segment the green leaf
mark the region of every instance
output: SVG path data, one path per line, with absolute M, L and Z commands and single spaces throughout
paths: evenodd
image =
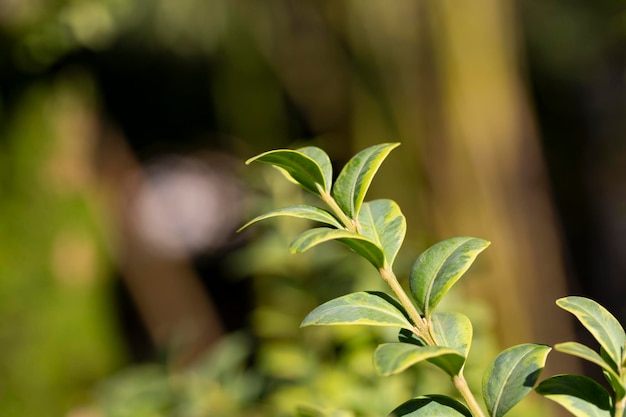
M 558 375 L 549 378 L 541 382 L 536 388 L 536 392 L 557 403 L 564 407 L 576 417 L 611 417 L 611 398 L 608 392 L 599 384 L 595 381 L 585 376 L 573 375 Z
M 395 342 L 397 343 L 387 343 L 379 345 L 375 352 L 374 361 L 376 370 L 382 375 L 386 376 L 398 373 L 417 363 L 444 355 L 447 356 L 453 356 L 462 360 L 460 353 L 453 349 L 437 346 L 418 346 L 414 344 Z
M 333 216 L 333 215 L 326 211 L 317 207 L 306 205 L 297 205 L 274 210 L 259 216 L 253 219 L 240 228 L 238 231 L 240 231 L 255 223 L 269 218 L 281 216 L 286 216 L 306 219 L 330 225 L 339 228 L 343 227 Z
M 458 352 L 458 356 L 447 355 L 431 359 L 429 361 L 439 367 L 451 376 L 458 375 L 462 369 L 468 356 L 472 340 L 473 332 L 471 321 L 468 317 L 460 313 L 445 312 L 447 313 L 434 313 L 431 317 L 431 323 L 432 335 L 438 346 L 450 348 Z
M 605 378 L 609 383 L 615 394 L 616 401 L 622 400 L 626 394 L 626 389 L 622 383 L 619 379 L 615 378 L 614 374 L 607 372 L 603 370 L 603 374 Z
M 324 178 L 324 184 L 320 184 L 326 193 L 330 193 L 331 189 L 333 176 L 332 165 L 331 161 L 327 153 L 321 149 L 317 147 L 311 146 L 296 149 L 300 152 L 314 160 L 319 166 Z
M 387 267 L 391 267 L 403 242 L 406 231 L 406 220 L 399 207 L 393 200 L 382 199 L 364 203 L 359 215 L 359 221 L 361 228 L 361 233 L 375 243 L 383 250 Z
M 452 398 L 441 395 L 425 395 L 410 400 L 397 407 L 388 417 L 472 417 L 471 413 L 463 404 Z
M 372 146 L 361 151 L 349 160 L 340 173 L 332 189 L 332 194 L 340 208 L 352 219 L 357 219 L 364 198 L 373 178 L 380 166 L 391 150 L 398 146 L 400 143 L 386 143 Z
M 622 400 L 626 394 L 626 388 L 623 381 L 613 372 L 608 372 L 603 368 L 603 374 L 609 383 L 615 394 L 616 401 Z M 600 355 L 604 362 L 611 366 L 612 360 L 604 349 L 600 347 Z
M 326 174 L 318 162 L 310 156 L 299 151 L 286 149 L 279 149 L 266 152 L 249 159 L 246 164 L 256 161 L 264 163 L 280 168 L 281 171 L 288 179 L 297 183 L 307 190 L 319 196 L 320 194 L 317 184 L 324 190 L 330 189 L 330 184 L 327 183 Z
M 316 325 L 364 325 L 397 327 L 411 330 L 413 328 L 400 304 L 389 295 L 379 292 L 355 292 L 329 301 L 316 308 L 308 314 L 302 322 L 301 327 Z
M 607 353 L 614 363 L 615 367 L 621 364 L 624 359 L 624 348 L 626 344 L 626 335 L 623 328 L 614 316 L 602 306 L 593 300 L 583 297 L 571 296 L 557 300 L 557 305 L 563 309 L 573 314 L 593 336 Z
M 412 268 L 409 281 L 411 292 L 418 306 L 426 317 L 429 317 L 432 311 L 450 289 L 470 267 L 479 253 L 483 251 L 491 243 L 485 240 L 471 237 L 455 237 L 440 242 L 432 246 L 419 256 Z
M 304 252 L 314 246 L 327 241 L 336 240 L 348 247 L 369 261 L 375 268 L 380 269 L 385 265 L 385 258 L 382 249 L 365 237 L 356 233 L 344 230 L 340 230 L 323 227 L 308 230 L 297 236 L 290 245 L 290 250 L 294 253 Z
M 501 417 L 506 413 L 526 395 L 531 391 L 538 378 L 540 373 L 543 368 L 548 354 L 551 348 L 545 345 L 529 344 L 522 344 L 507 349 L 499 354 L 486 370 L 483 379 L 483 395 L 490 417 Z
M 438 367 L 452 377 L 458 375 L 463 368 L 467 355 L 464 355 L 456 349 L 445 346 L 438 346 L 440 347 L 453 350 L 454 354 L 444 354 L 427 359 L 427 361 Z M 428 345 L 420 338 L 415 335 L 412 331 L 405 329 L 401 329 L 398 338 L 401 343 L 413 344 L 419 347 L 427 347 Z
M 598 365 L 604 370 L 610 373 L 619 379 L 619 377 L 613 368 L 613 364 L 604 360 L 597 352 L 586 346 L 576 342 L 567 342 L 563 343 L 557 344 L 554 347 L 557 351 L 581 358 Z

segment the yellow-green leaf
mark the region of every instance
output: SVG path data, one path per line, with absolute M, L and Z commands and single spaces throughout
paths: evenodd
M 500 417 L 507 413 L 510 409 L 532 390 L 544 366 L 548 353 L 552 349 L 548 346 L 535 344 L 523 344 L 512 347 L 501 352 L 486 370 L 483 379 L 483 397 L 488 410 L 491 417 Z
M 378 245 L 362 235 L 344 230 L 334 229 L 323 227 L 308 230 L 297 236 L 290 245 L 290 250 L 294 253 L 304 252 L 312 247 L 324 242 L 335 240 L 345 245 L 369 261 L 377 270 L 384 266 L 385 260 L 384 254 L 382 250 Z
M 327 168 L 322 167 L 311 155 L 319 158 L 319 153 L 314 153 L 309 150 L 304 153 L 298 150 L 282 149 L 268 151 L 247 160 L 246 164 L 256 161 L 268 164 L 277 167 L 290 180 L 295 182 L 314 194 L 321 195 L 316 183 L 324 190 L 329 190 L 331 185 L 327 180 Z
M 558 375 L 549 378 L 541 382 L 536 388 L 536 392 L 559 404 L 577 417 L 611 417 L 612 413 L 611 398 L 608 392 L 599 384 L 595 381 L 585 376 L 573 375 Z
M 429 317 L 435 307 L 472 264 L 479 253 L 483 251 L 491 243 L 485 240 L 471 237 L 456 237 L 439 242 L 428 249 L 418 257 L 411 270 L 409 283 L 411 292 L 418 306 L 426 317 Z
M 253 219 L 240 228 L 238 232 L 257 222 L 270 218 L 281 216 L 286 216 L 306 219 L 330 225 L 336 228 L 342 228 L 342 225 L 337 221 L 333 215 L 326 211 L 317 207 L 306 205 L 297 205 L 273 210 L 257 217 Z
M 382 163 L 387 156 L 400 143 L 386 143 L 369 147 L 359 152 L 349 160 L 340 173 L 332 189 L 332 194 L 340 208 L 352 219 L 357 219 L 359 214 L 360 209 L 373 178 Z
M 332 165 L 331 161 L 327 153 L 320 148 L 311 146 L 296 149 L 300 152 L 308 156 L 316 162 L 320 168 L 321 171 L 324 178 L 324 184 L 320 184 L 326 193 L 330 193 L 331 189 L 333 176 Z
M 460 356 L 442 356 L 428 360 L 443 370 L 451 376 L 458 375 L 463 368 L 471 346 L 473 331 L 472 325 L 470 319 L 461 313 L 446 312 L 444 313 L 435 313 L 430 317 L 432 335 L 438 346 L 446 347 L 454 350 L 458 352 Z
M 393 200 L 382 199 L 364 203 L 359 215 L 359 223 L 361 227 L 361 233 L 379 246 L 383 250 L 387 267 L 391 267 L 403 242 L 406 231 L 406 220 L 399 207 Z
M 388 417 L 473 417 L 467 407 L 456 400 L 446 396 L 440 395 L 427 395 L 412 399 L 404 403 L 391 412 Z
M 453 356 L 462 362 L 463 359 L 458 351 L 449 348 L 437 346 L 419 346 L 414 344 L 394 342 L 396 343 L 387 343 L 379 345 L 375 352 L 375 369 L 382 375 L 386 376 L 398 373 L 419 362 L 442 356 Z
M 576 342 L 566 342 L 564 343 L 556 344 L 554 347 L 557 351 L 581 358 L 598 365 L 618 379 L 619 378 L 611 363 L 604 360 L 597 352 L 586 346 Z
M 406 317 L 406 313 L 398 302 L 390 296 L 381 292 L 355 292 L 329 301 L 319 306 L 308 314 L 302 322 L 301 327 L 316 325 L 363 325 L 397 327 L 407 329 L 412 329 L 412 325 Z
M 616 318 L 607 310 L 603 306 L 592 300 L 584 297 L 574 296 L 561 298 L 556 302 L 558 306 L 574 315 L 593 336 L 607 353 L 613 362 L 612 367 L 618 366 L 624 361 L 624 349 L 626 345 L 626 335 L 623 328 Z

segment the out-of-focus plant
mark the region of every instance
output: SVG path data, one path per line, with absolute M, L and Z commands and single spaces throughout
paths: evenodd
M 108 277 L 112 270 L 102 240 L 105 223 L 102 219 L 98 196 L 91 187 L 93 177 L 88 164 L 91 118 L 94 103 L 91 99 L 92 86 L 87 78 L 76 75 L 57 77 L 54 83 L 33 85 L 21 99 L 7 112 L 2 112 L 3 121 L 0 125 L 0 248 L 0 341 L 0 414 L 18 417 L 36 415 L 65 415 L 68 409 L 89 401 L 90 386 L 109 375 L 123 363 L 126 355 L 120 339 L 112 302 L 114 290 Z
M 488 241 L 470 237 L 456 237 L 439 242 L 422 253 L 415 262 L 410 273 L 408 294 L 401 286 L 392 268 L 406 232 L 406 221 L 395 201 L 384 199 L 365 202 L 365 195 L 373 178 L 381 164 L 397 143 L 372 146 L 358 153 L 347 163 L 334 182 L 330 158 L 321 148 L 309 147 L 269 151 L 249 159 L 275 166 L 290 180 L 320 198 L 326 205 L 325 209 L 310 205 L 297 205 L 273 210 L 250 221 L 243 228 L 262 220 L 279 216 L 287 216 L 311 220 L 324 225 L 304 231 L 291 242 L 290 250 L 295 253 L 303 252 L 321 243 L 336 240 L 365 259 L 376 268 L 395 296 L 379 291 L 356 292 L 333 299 L 316 308 L 305 317 L 301 326 L 365 325 L 399 328 L 398 342 L 380 344 L 374 354 L 375 367 L 381 375 L 397 374 L 419 362 L 428 361 L 447 374 L 464 400 L 464 404 L 449 396 L 437 394 L 424 395 L 405 402 L 392 412 L 393 416 L 483 416 L 502 417 L 532 390 L 540 375 L 551 347 L 538 344 L 522 344 L 503 350 L 484 371 L 482 389 L 486 413 L 470 389 L 463 372 L 472 341 L 473 333 L 471 321 L 462 313 L 442 313 L 434 310 L 451 288 L 469 268 L 477 256 L 489 245 Z M 556 350 L 587 360 L 600 366 L 613 391 L 613 397 L 598 383 L 588 377 L 568 374 L 554 376 L 540 383 L 536 391 L 558 403 L 577 416 L 623 417 L 626 404 L 626 333 L 614 316 L 593 300 L 573 296 L 559 299 L 556 305 L 575 315 L 601 345 L 600 353 L 575 341 L 555 345 Z
M 97 392 L 101 412 L 108 417 L 170 417 L 174 416 L 197 417 L 209 416 L 222 417 L 238 416 L 245 417 L 259 414 L 251 411 L 259 396 L 259 392 L 262 388 L 260 376 L 246 365 L 251 352 L 251 341 L 246 335 L 237 333 L 226 338 L 208 355 L 191 368 L 186 370 L 170 371 L 162 364 L 150 364 L 128 368 L 103 383 Z

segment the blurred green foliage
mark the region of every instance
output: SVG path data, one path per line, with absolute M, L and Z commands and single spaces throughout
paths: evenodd
M 62 415 L 69 407 L 89 400 L 91 386 L 121 364 L 123 355 L 117 329 L 111 295 L 110 267 L 103 257 L 103 226 L 96 196 L 88 186 L 88 174 L 75 154 L 81 147 L 62 135 L 72 124 L 81 122 L 82 106 L 90 106 L 89 84 L 77 79 L 69 80 L 61 79 L 52 84 L 33 85 L 23 96 L 3 124 L 0 145 L 0 236 L 0 376 L 0 414 L 17 416 L 38 415 Z

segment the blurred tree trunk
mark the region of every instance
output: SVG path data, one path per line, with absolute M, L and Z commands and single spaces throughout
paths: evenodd
M 433 43 L 440 81 L 442 99 L 436 135 L 429 143 L 425 162 L 431 184 L 435 233 L 440 238 L 462 234 L 490 239 L 493 243 L 484 259 L 481 279 L 468 280 L 470 291 L 486 298 L 493 307 L 498 317 L 497 324 L 501 341 L 505 346 L 530 341 L 550 344 L 574 339 L 570 318 L 555 307 L 554 300 L 567 294 L 561 251 L 559 228 L 556 222 L 540 149 L 520 74 L 519 52 L 511 3 L 489 0 L 468 3 L 446 0 L 432 3 L 430 13 Z M 559 357 L 563 371 L 575 371 L 576 362 Z
M 189 257 L 169 257 L 154 249 L 138 231 L 137 224 L 136 201 L 140 183 L 146 181 L 145 174 L 121 135 L 107 126 L 102 129 L 101 149 L 98 153 L 100 191 L 113 228 L 112 251 L 121 275 L 156 351 L 167 354 L 169 363 L 174 367 L 184 367 L 191 364 L 217 343 L 224 333 L 223 325 L 213 301 L 203 288 Z

